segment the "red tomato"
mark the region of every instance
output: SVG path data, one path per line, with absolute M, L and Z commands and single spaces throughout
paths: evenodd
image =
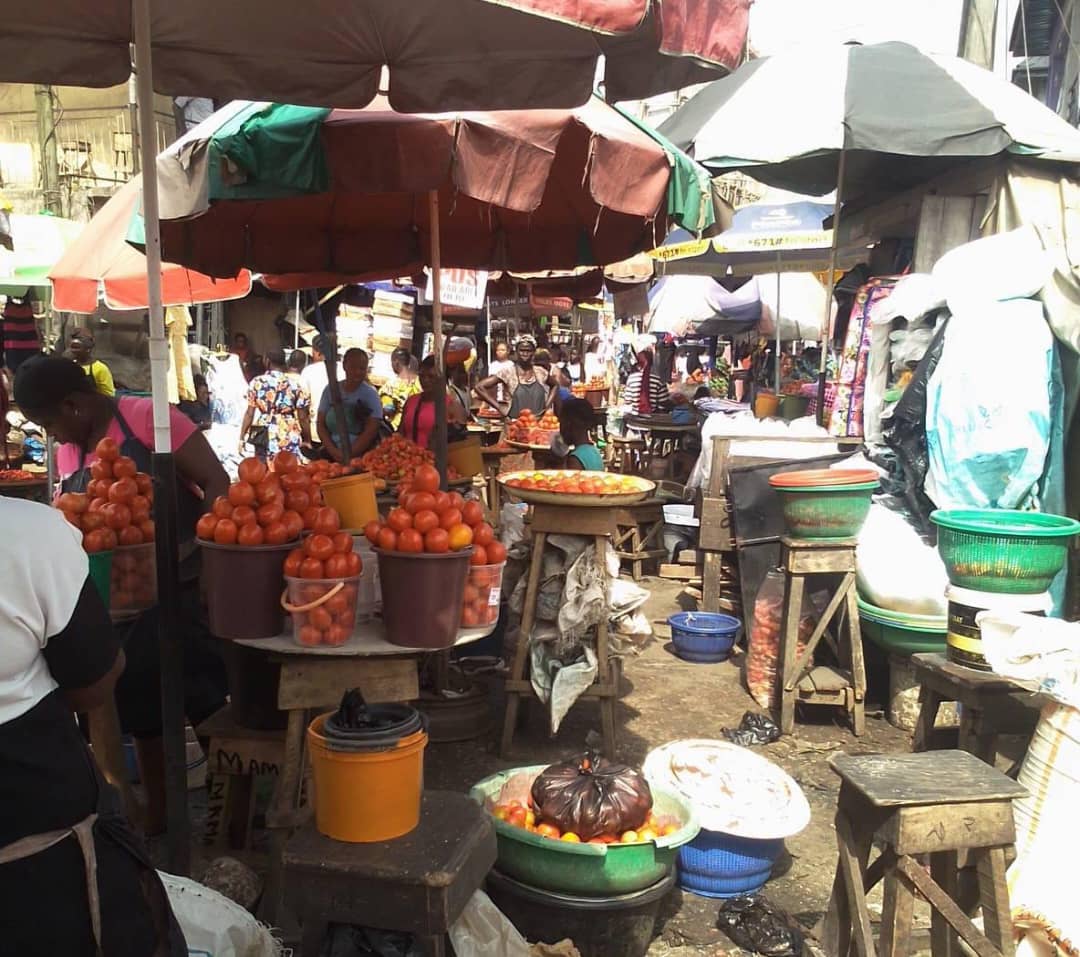
M 83 514 L 88 508 L 90 499 L 86 493 L 64 493 L 59 496 L 57 503 L 58 507 L 67 512 L 74 514 Z
M 466 628 L 475 627 L 479 625 L 479 618 L 473 609 L 471 605 L 465 605 L 462 610 L 461 625 Z
M 144 473 L 138 472 L 135 476 L 136 483 L 140 494 L 150 498 L 152 497 L 152 480 L 150 476 Z
M 351 629 L 339 624 L 333 624 L 325 633 L 324 643 L 329 646 L 339 646 L 344 644 L 351 636 Z
M 222 518 L 218 522 L 214 530 L 214 542 L 218 544 L 236 544 L 238 535 L 238 527 L 235 522 L 228 518 Z
M 252 522 L 240 525 L 237 537 L 237 544 L 245 546 L 258 546 L 264 544 L 264 533 L 263 528 L 253 521 Z
M 91 477 L 95 479 L 106 479 L 111 480 L 113 477 L 111 463 L 110 461 L 100 459 L 92 464 L 90 468 Z
M 322 507 L 318 509 L 312 528 L 316 533 L 327 535 L 331 535 L 340 530 L 340 517 L 338 513 L 335 509 L 327 507 Z
M 465 503 L 461 510 L 462 516 L 462 520 L 468 525 L 475 528 L 484 522 L 484 512 L 482 506 L 476 501 L 470 500 Z
M 435 510 L 436 503 L 436 499 L 433 494 L 426 492 L 416 492 L 408 496 L 404 501 L 404 506 L 405 510 L 414 515 L 422 511 L 429 510 Z
M 78 529 L 82 530 L 81 520 L 79 515 L 68 511 L 61 510 L 65 520 Z
M 268 476 L 254 486 L 255 490 L 255 500 L 260 506 L 275 501 L 284 504 L 284 493 L 278 479 L 272 476 Z
M 226 496 L 218 496 L 214 501 L 212 505 L 212 513 L 219 518 L 231 518 L 233 507 Z
M 255 457 L 249 457 L 242 460 L 238 467 L 238 475 L 240 480 L 244 482 L 256 485 L 265 479 L 268 473 L 267 466 L 259 459 Z
M 249 506 L 243 505 L 235 508 L 231 516 L 232 520 L 239 526 L 251 524 L 257 525 L 257 516 L 255 510 Z
M 285 492 L 285 505 L 288 509 L 296 511 L 301 513 L 313 504 L 310 496 L 307 491 L 299 490 L 293 490 Z
M 310 556 L 304 558 L 301 564 L 299 572 L 300 577 L 306 579 L 321 579 L 325 577 L 323 573 L 323 562 L 317 559 Z
M 424 539 L 422 534 L 415 528 L 408 528 L 400 532 L 398 539 L 398 551 L 417 553 L 424 551 Z
M 275 522 L 268 525 L 263 528 L 263 533 L 264 543 L 268 545 L 280 545 L 295 539 L 296 535 L 290 535 L 288 527 L 282 522 Z
M 108 549 L 107 540 L 105 536 L 106 529 L 98 529 L 84 534 L 83 543 L 84 550 L 90 553 L 97 553 Z
M 139 527 L 134 525 L 129 525 L 119 530 L 118 537 L 118 544 L 122 546 L 130 546 L 143 544 L 143 536 Z
M 353 550 L 353 536 L 347 532 L 340 531 L 331 536 L 334 544 L 334 549 L 336 553 L 345 554 Z
M 114 530 L 118 531 L 130 525 L 132 519 L 131 510 L 125 505 L 118 503 L 110 503 L 104 507 L 103 512 L 104 513 L 106 526 Z
M 391 510 L 387 517 L 387 524 L 398 533 L 413 526 L 413 516 L 403 508 L 399 507 Z
M 280 475 L 279 479 L 283 489 L 286 493 L 296 490 L 304 490 L 309 489 L 312 483 L 311 475 L 303 471 L 296 472 Z
M 109 481 L 107 480 L 92 479 L 87 484 L 86 491 L 89 501 L 98 498 L 107 498 Z
M 327 578 L 343 578 L 347 577 L 348 563 L 345 554 L 333 553 L 324 560 L 324 570 Z
M 354 552 L 350 552 L 344 556 L 346 563 L 346 573 L 345 577 L 354 577 L 359 576 L 362 570 L 362 561 L 359 555 Z M 355 599 L 355 587 L 349 586 L 347 590 Z
M 377 544 L 379 533 L 382 526 L 380 522 L 376 520 L 372 520 L 365 525 L 364 532 L 366 539 L 373 545 Z
M 281 522 L 285 526 L 287 533 L 287 540 L 292 540 L 299 537 L 304 528 L 304 521 L 300 514 L 291 510 L 286 510 L 281 517 Z
M 134 460 L 126 456 L 120 456 L 112 462 L 112 470 L 114 478 L 118 478 L 127 477 L 134 478 L 138 470 Z
M 486 523 L 482 522 L 474 527 L 474 534 L 473 538 L 474 544 L 485 546 L 485 547 L 495 540 L 494 531 L 492 527 Z
M 449 502 L 449 506 L 460 510 L 464 507 L 465 501 L 462 495 L 456 492 L 448 492 Z
M 437 469 L 430 465 L 425 464 L 420 466 L 415 470 L 412 481 L 412 486 L 415 491 L 422 492 L 429 492 L 433 493 L 440 490 L 441 478 Z
M 288 555 L 285 560 L 283 568 L 284 575 L 291 577 L 298 577 L 301 565 L 305 556 L 302 548 L 294 548 Z
M 129 505 L 132 511 L 132 518 L 133 522 L 142 522 L 150 517 L 150 502 L 144 495 L 136 494 Z
M 472 553 L 470 557 L 470 565 L 476 566 L 480 566 L 488 564 L 487 552 L 484 546 L 474 545 Z
M 303 528 L 310 530 L 314 528 L 314 525 L 318 515 L 319 508 L 316 506 L 312 506 L 302 512 Z
M 322 642 L 322 635 L 320 631 L 308 625 L 304 625 L 298 630 L 297 637 L 300 644 L 304 646 L 319 646 Z
M 100 440 L 95 448 L 95 453 L 99 459 L 106 461 L 111 461 L 117 459 L 120 455 L 120 450 L 117 442 L 110 437 L 105 437 Z
M 306 554 L 321 561 L 324 561 L 334 554 L 333 540 L 329 536 L 322 534 L 316 533 L 309 536 L 305 541 L 303 547 Z
M 109 488 L 108 496 L 109 502 L 127 505 L 133 500 L 138 491 L 137 486 L 133 478 L 129 477 L 123 477 L 115 480 Z
M 441 528 L 435 528 L 426 533 L 425 538 L 425 551 L 432 553 L 446 553 L 449 549 L 449 537 L 447 531 Z
M 254 486 L 247 482 L 239 481 L 230 485 L 228 492 L 228 500 L 234 507 L 241 506 L 251 506 L 255 504 L 256 500 L 256 491 Z
M 144 543 L 153 542 L 156 536 L 156 528 L 154 522 L 149 519 L 145 519 L 138 524 L 143 537 Z
M 300 467 L 299 459 L 294 453 L 286 451 L 281 451 L 274 456 L 271 466 L 272 470 L 277 474 L 286 474 L 294 472 Z
M 500 542 L 496 540 L 486 547 L 488 564 L 500 564 L 506 561 L 507 557 L 507 551 L 504 545 Z
M 86 532 L 92 532 L 105 526 L 105 518 L 102 510 L 90 511 L 88 510 L 80 516 L 82 530 Z
M 256 513 L 256 519 L 260 525 L 266 526 L 282 520 L 285 509 L 280 503 L 273 502 L 258 506 Z
M 439 515 L 439 524 L 441 528 L 448 530 L 453 527 L 462 523 L 462 514 L 460 510 L 456 508 L 448 508 Z
M 397 551 L 397 533 L 392 529 L 388 527 L 384 527 L 380 529 L 377 544 L 379 548 L 390 551 Z
M 423 535 L 435 528 L 439 527 L 439 517 L 433 510 L 425 510 L 415 514 L 413 518 L 413 527 Z

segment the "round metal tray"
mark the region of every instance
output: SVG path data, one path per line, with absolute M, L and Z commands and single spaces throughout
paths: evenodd
M 526 474 L 530 475 L 537 471 L 547 474 L 564 474 L 577 476 L 583 473 L 570 470 L 528 470 L 508 473 L 497 478 L 506 493 L 527 503 L 579 507 L 608 507 L 635 504 L 649 497 L 655 491 L 656 483 L 634 476 L 634 481 L 640 485 L 639 489 L 631 492 L 609 493 L 576 493 L 529 489 L 513 486 L 508 483 L 515 478 Z M 595 476 L 612 473 L 587 473 Z

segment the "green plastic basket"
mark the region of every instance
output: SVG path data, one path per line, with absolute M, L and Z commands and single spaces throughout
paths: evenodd
M 780 499 L 788 532 L 793 537 L 807 539 L 846 539 L 856 537 L 870 510 L 872 492 L 878 488 L 877 482 L 839 486 L 816 486 L 801 488 L 775 488 Z
M 653 842 L 625 845 L 574 844 L 550 839 L 494 818 L 498 848 L 497 866 L 501 873 L 535 887 L 591 896 L 626 893 L 650 887 L 666 876 L 674 865 L 679 847 L 697 837 L 699 827 L 689 805 L 678 796 L 653 789 L 654 808 L 658 814 L 675 816 L 683 823 L 677 831 Z M 540 773 L 547 765 L 511 769 L 497 773 L 477 783 L 470 791 L 472 798 L 484 806 L 498 795 L 509 778 L 520 773 Z
M 90 577 L 94 584 L 106 607 L 110 607 L 111 593 L 111 575 L 113 552 L 109 551 L 88 554 Z
M 860 597 L 858 601 L 862 634 L 886 652 L 905 656 L 917 653 L 946 653 L 947 617 L 940 617 L 912 615 L 881 608 L 866 601 Z
M 977 591 L 1011 594 L 1040 594 L 1048 590 L 1053 580 L 1065 565 L 1069 540 L 1080 532 L 1080 523 L 1070 518 L 1049 514 L 998 509 L 935 510 L 930 519 L 938 528 L 938 549 L 952 584 Z

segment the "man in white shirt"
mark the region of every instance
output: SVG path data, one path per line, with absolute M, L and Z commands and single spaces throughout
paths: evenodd
M 313 359 L 303 370 L 300 374 L 300 380 L 302 384 L 308 391 L 311 401 L 311 409 L 319 410 L 322 395 L 328 384 L 328 371 L 325 356 L 329 349 L 329 343 L 325 336 L 320 334 L 312 342 Z M 343 381 L 345 377 L 340 359 L 336 366 L 337 373 L 336 377 L 338 381 Z M 315 433 L 313 416 L 309 440 L 316 443 L 319 437 Z

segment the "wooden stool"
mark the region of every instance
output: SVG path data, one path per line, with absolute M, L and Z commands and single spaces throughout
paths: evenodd
M 613 471 L 623 474 L 642 476 L 646 474 L 649 468 L 650 458 L 646 441 L 640 438 L 633 438 L 622 436 L 611 436 L 612 458 L 611 467 Z
M 781 732 L 789 735 L 794 729 L 795 704 L 843 706 L 850 715 L 854 735 L 862 735 L 865 723 L 864 709 L 866 681 L 857 604 L 855 566 L 855 540 L 819 540 L 797 539 L 785 536 L 781 538 L 781 567 L 786 577 L 780 647 Z M 804 597 L 809 577 L 839 574 L 843 576 L 800 655 L 798 651 L 798 637 Z M 833 646 L 841 670 L 813 664 L 814 652 L 835 617 L 838 622 L 836 642 L 828 635 L 828 642 Z
M 998 735 L 1032 735 L 1043 701 L 1042 696 L 1024 691 L 1012 682 L 991 672 L 980 671 L 951 662 L 941 653 L 912 654 L 911 663 L 920 686 L 920 709 L 914 734 L 913 751 L 930 750 L 940 746 L 941 735 L 934 730 L 937 715 L 942 702 L 953 701 L 960 703 L 959 748 L 993 766 L 997 753 Z
M 1006 852 L 1015 841 L 1011 799 L 1024 795 L 1024 789 L 1003 774 L 963 751 L 934 751 L 920 754 L 857 756 L 838 754 L 829 762 L 842 781 L 835 822 L 839 849 L 839 860 L 829 908 L 824 920 L 822 942 L 826 953 L 846 957 L 853 942 L 857 957 L 904 957 L 909 951 L 915 895 L 920 893 L 932 907 L 932 952 L 935 957 L 955 957 L 960 954 L 957 934 L 981 957 L 1012 957 L 1014 950 L 1008 892 L 1005 878 Z M 966 849 L 977 864 L 979 897 L 985 933 L 981 933 L 956 901 L 958 877 L 957 853 Z M 867 892 L 883 879 L 884 891 L 879 950 L 875 950 L 866 898 Z M 880 857 L 868 865 L 870 850 L 875 841 L 882 846 Z M 930 874 L 915 858 L 929 854 Z
M 615 514 L 616 531 L 613 540 L 613 545 L 620 560 L 630 561 L 633 579 L 638 582 L 642 576 L 642 566 L 645 561 L 654 562 L 667 556 L 663 544 L 663 533 L 664 519 L 662 502 L 651 500 L 618 508 Z
M 536 621 L 536 609 L 545 543 L 549 534 L 564 534 L 594 537 L 598 565 L 605 569 L 608 539 L 614 536 L 616 507 L 562 506 L 537 504 L 532 507 L 531 526 L 533 545 L 517 645 L 510 673 L 505 683 L 506 708 L 500 754 L 507 756 L 511 750 L 522 696 L 534 696 L 533 684 L 526 677 L 526 666 L 529 659 L 529 639 Z M 614 758 L 616 741 L 614 707 L 620 682 L 621 662 L 608 658 L 608 623 L 605 616 L 596 627 L 597 679 L 581 696 L 599 699 L 605 755 Z
M 329 922 L 344 923 L 413 934 L 422 953 L 436 957 L 446 954 L 444 936 L 475 891 L 480 889 L 497 856 L 495 832 L 486 811 L 468 796 L 457 792 L 425 791 L 418 828 L 400 838 L 382 843 L 350 844 L 330 840 L 308 824 L 288 841 L 284 854 L 286 897 L 303 923 L 300 957 L 318 957 Z
M 267 731 L 241 727 L 233 718 L 230 706 L 226 706 L 202 723 L 196 731 L 200 737 L 209 738 L 207 769 L 208 802 L 203 841 L 204 845 L 240 850 L 247 846 L 254 803 L 254 781 L 258 775 L 271 775 L 276 781 L 280 778 L 285 752 L 285 730 Z

